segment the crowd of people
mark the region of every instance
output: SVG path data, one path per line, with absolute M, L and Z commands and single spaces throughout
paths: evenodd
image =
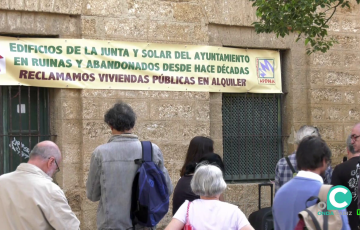
M 358 197 L 360 148 L 360 124 L 356 124 L 347 140 L 347 161 L 337 165 L 332 171 L 331 162 L 332 153 L 326 143 L 321 137 L 317 128 L 310 126 L 304 126 L 299 129 L 296 135 L 297 148 L 295 152 L 279 160 L 275 169 L 275 195 L 273 207 L 274 230 L 288 230 L 295 229 L 299 223 L 299 213 L 317 201 L 307 202 L 310 197 L 318 195 L 323 184 L 342 185 L 349 188 L 352 194 L 352 201 L 347 210 L 352 212 L 352 215 L 341 215 L 341 229 L 358 229 L 359 221 L 356 210 L 360 204 Z M 174 189 L 168 172 L 164 165 L 163 154 L 158 146 L 152 142 L 152 161 L 161 172 L 167 194 L 173 194 L 172 211 L 173 218 L 165 229 L 170 230 L 190 229 L 203 230 L 254 230 L 243 212 L 235 205 L 226 202 L 222 196 L 227 186 L 224 177 L 225 166 L 220 156 L 214 152 L 214 143 L 209 137 L 196 136 L 190 142 L 184 163 L 179 173 L 180 178 Z M 130 212 L 132 207 L 134 178 L 140 166 L 133 162 L 142 158 L 143 152 L 142 143 L 133 132 L 136 120 L 136 115 L 128 103 L 118 102 L 104 114 L 104 120 L 111 130 L 112 135 L 108 142 L 97 147 L 92 153 L 86 185 L 86 194 L 88 199 L 94 202 L 99 201 L 96 221 L 98 230 L 155 229 L 157 227 L 145 227 L 135 223 Z M 39 230 L 56 229 L 80 229 L 80 222 L 69 206 L 65 194 L 52 180 L 55 173 L 59 171 L 62 158 L 59 147 L 51 141 L 39 142 L 32 150 L 28 162 L 20 164 L 15 171 L 0 176 L 0 217 L 1 229 L 16 230 L 35 229 Z
M 299 213 L 317 202 L 316 200 L 308 202 L 310 197 L 317 197 L 323 184 L 328 184 L 334 186 L 340 185 L 346 187 L 351 193 L 351 202 L 346 209 L 334 210 L 341 218 L 341 229 L 348 229 L 355 230 L 359 229 L 360 220 L 357 214 L 357 210 L 360 205 L 358 197 L 360 187 L 358 182 L 360 173 L 360 139 L 360 123 L 357 123 L 352 129 L 346 141 L 347 157 L 344 158 L 344 162 L 335 166 L 334 170 L 332 170 L 331 163 L 332 154 L 327 144 L 321 137 L 317 128 L 310 126 L 302 126 L 298 131 L 296 135 L 297 150 L 287 157 L 280 159 L 276 166 L 275 175 L 275 196 L 273 208 L 274 226 L 276 230 L 282 230 L 295 229 L 299 222 Z

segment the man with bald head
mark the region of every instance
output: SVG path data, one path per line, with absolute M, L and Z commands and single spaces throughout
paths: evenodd
M 50 141 L 44 141 L 37 144 L 33 149 L 30 154 L 28 163 L 22 163 L 17 167 L 16 171 L 0 176 L 0 223 L 1 229 L 12 230 L 25 230 L 29 229 L 44 230 L 52 229 L 61 230 L 75 230 L 79 229 L 80 222 L 72 211 L 62 190 L 56 184 L 52 182 L 52 177 L 56 172 L 60 171 L 59 166 L 61 160 L 61 154 L 57 145 Z
M 358 123 L 352 128 L 351 135 L 351 143 L 353 147 L 355 152 L 360 152 L 360 123 Z M 359 180 L 360 178 L 356 178 L 358 179 L 358 191 L 357 195 L 359 196 L 360 194 L 360 182 Z M 360 175 L 360 161 L 357 165 L 357 170 Z M 358 208 L 360 208 L 360 200 L 358 197 L 357 203 L 358 201 Z

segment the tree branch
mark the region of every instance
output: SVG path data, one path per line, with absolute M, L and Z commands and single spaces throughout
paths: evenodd
M 341 3 L 338 3 L 337 5 L 333 7 L 334 9 L 334 10 L 329 18 L 327 18 L 327 19 L 324 23 L 323 25 L 326 25 L 328 21 L 332 18 L 335 13 L 337 8 Z

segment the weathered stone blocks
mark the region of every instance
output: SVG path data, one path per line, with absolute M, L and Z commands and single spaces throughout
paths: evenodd
M 149 24 L 149 28 L 148 39 L 155 41 L 162 41 L 164 42 L 169 41 L 181 43 L 193 43 L 192 38 L 193 26 L 187 24 L 169 23 L 158 21 L 160 22 L 154 21 L 150 21 Z
M 4 0 L 0 2 L 0 9 L 9 9 L 10 8 L 9 4 L 9 0 Z
M 312 120 L 315 121 L 321 121 L 325 119 L 326 110 L 322 107 L 318 106 L 317 107 L 313 107 L 311 108 L 311 112 Z
M 325 89 L 312 89 L 311 91 L 310 89 L 312 102 L 316 103 L 329 102 L 334 103 L 338 103 L 342 102 L 342 97 L 343 97 L 342 93 L 337 90 L 338 89 L 331 88 L 327 88 Z
M 357 85 L 359 84 L 359 80 L 360 78 L 358 74 L 354 72 L 355 73 L 349 72 L 337 72 L 329 71 L 325 78 L 325 84 L 330 85 Z
M 174 4 L 174 17 L 176 21 L 183 22 L 196 23 L 201 21 L 204 16 L 202 9 L 202 8 L 199 4 L 187 3 L 178 3 Z
M 170 21 L 174 21 L 173 11 L 173 7 L 172 3 L 166 1 L 148 0 L 150 1 L 144 0 L 130 0 L 132 1 L 128 1 L 128 12 L 127 10 L 128 17 L 135 17 L 141 19 L 159 20 Z
M 81 163 L 81 153 L 82 147 L 81 143 L 78 143 L 74 144 L 67 144 L 63 145 L 61 149 L 62 155 L 62 162 L 65 164 L 77 163 Z
M 82 139 L 81 130 L 82 130 L 81 121 L 79 120 L 63 120 L 61 121 L 62 125 L 62 141 L 63 145 L 66 144 L 76 144 L 81 143 Z
M 324 78 L 325 74 L 323 72 L 319 71 L 312 70 L 310 73 L 310 87 L 313 87 L 315 85 L 323 85 L 324 83 Z
M 106 16 L 108 17 L 113 16 L 118 17 L 116 16 L 122 15 L 126 16 L 127 14 L 127 4 L 126 0 L 111 0 L 103 1 L 91 0 L 87 0 L 82 2 L 82 14 L 85 15 L 93 15 Z
M 83 120 L 83 127 L 82 131 L 83 143 L 86 144 L 96 141 L 102 144 L 107 142 L 111 135 L 111 131 L 107 124 L 100 120 Z
M 66 14 L 75 15 L 80 15 L 81 13 L 82 0 L 55 0 L 54 5 L 53 12 Z
M 150 111 L 150 116 L 152 120 L 192 120 L 194 117 L 194 112 L 195 108 L 194 103 L 190 102 L 170 101 L 161 101 L 157 102 L 153 102 Z
M 188 148 L 190 141 L 191 140 L 187 141 L 180 142 L 164 141 L 157 141 L 156 144 L 158 145 L 162 152 L 164 157 L 164 160 L 168 161 L 172 161 L 183 162 L 185 159 Z
M 360 54 L 359 56 L 358 52 L 354 52 L 356 53 L 345 53 L 344 59 L 344 63 L 346 67 L 350 69 L 355 69 L 353 70 L 357 69 L 360 61 Z
M 209 136 L 210 132 L 210 126 L 209 122 L 202 122 L 199 121 L 195 122 L 179 122 L 179 135 L 177 138 L 177 139 L 182 140 L 188 140 L 194 137 L 195 136 Z
M 25 0 L 25 9 L 29 11 L 37 11 L 38 9 L 38 0 Z
M 344 119 L 343 113 L 344 115 L 345 108 L 337 107 L 331 106 L 333 107 L 328 108 L 327 111 L 327 119 L 331 121 L 340 121 Z
M 163 141 L 175 140 L 179 140 L 178 135 L 179 137 L 178 122 L 174 121 L 139 121 L 137 125 L 135 127 L 135 134 L 139 136 L 141 139 L 146 140 L 154 140 L 158 141 L 165 140 Z
M 97 24 L 97 22 L 95 18 L 82 18 L 82 33 L 86 35 L 93 35 L 97 33 L 97 28 L 96 30 Z
M 82 100 L 82 117 L 84 120 L 91 119 L 99 119 L 100 117 L 99 109 L 100 105 L 101 102 L 96 98 L 89 98 L 83 97 Z
M 349 103 L 351 104 L 355 103 L 356 92 L 354 91 L 347 91 L 349 92 L 345 92 L 344 95 L 345 103 Z
M 61 107 L 62 109 L 62 113 L 63 119 L 80 119 L 82 111 L 81 110 L 81 101 L 80 103 L 79 99 L 62 99 L 62 103 Z
M 343 141 L 343 125 L 335 125 L 319 124 L 315 124 L 317 123 L 313 124 L 318 128 L 321 135 L 324 140 L 329 141 L 339 141 L 339 142 Z
M 39 11 L 50 12 L 53 10 L 54 5 L 54 1 L 44 0 L 39 0 Z
M 111 37 L 123 39 L 130 39 L 128 38 L 139 40 L 143 40 L 147 39 L 148 35 L 148 21 L 144 20 L 129 19 L 109 18 L 104 18 L 104 32 L 107 37 Z M 144 25 L 146 25 L 146 27 L 144 30 Z

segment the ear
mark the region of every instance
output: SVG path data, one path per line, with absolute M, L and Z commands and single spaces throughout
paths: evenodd
M 50 168 L 54 161 L 54 157 L 50 157 L 47 162 L 47 167 Z
M 323 167 L 325 168 L 329 167 L 327 165 L 327 162 L 325 158 L 323 160 Z

